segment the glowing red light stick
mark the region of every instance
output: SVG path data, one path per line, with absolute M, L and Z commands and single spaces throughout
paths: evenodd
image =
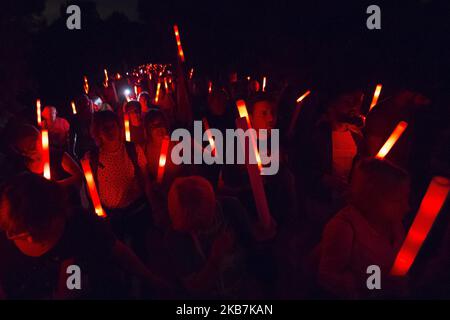
M 191 68 L 189 76 L 189 79 L 192 79 L 193 78 L 194 68 Z
M 76 106 L 74 101 L 71 101 L 71 105 L 73 114 L 77 114 Z
M 105 218 L 106 214 L 102 207 L 97 190 L 93 176 L 89 161 L 88 159 L 82 159 L 81 162 L 82 167 L 87 184 L 89 193 L 96 213 L 99 217 Z
M 40 99 L 37 99 L 36 102 L 36 109 L 37 119 L 37 123 L 39 127 L 42 125 L 41 108 L 41 103 Z
M 185 60 L 184 54 L 181 43 L 180 36 L 179 32 L 178 27 L 177 25 L 173 25 L 175 26 L 173 27 L 176 39 L 178 50 L 178 54 L 180 58 L 180 59 L 183 63 Z
M 43 169 L 43 175 L 46 179 L 51 180 L 50 165 L 49 142 L 48 130 L 44 129 L 43 129 L 41 133 L 42 147 L 42 160 L 44 164 Z
M 270 213 L 262 179 L 260 175 L 260 170 L 256 164 L 247 163 L 247 169 L 255 203 L 259 218 L 263 226 L 267 228 L 271 226 L 273 221 Z M 248 122 L 245 117 L 241 117 L 236 120 L 236 126 L 241 129 L 245 131 L 249 129 Z M 242 144 L 243 152 L 247 153 L 246 152 L 246 148 L 245 139 L 242 139 Z
M 211 93 L 212 91 L 212 81 L 209 81 L 208 84 L 208 93 Z
M 109 87 L 108 86 L 108 74 L 107 69 L 104 69 L 104 74 L 105 76 L 104 83 L 103 83 L 105 88 Z
M 433 224 L 439 212 L 444 204 L 450 189 L 450 180 L 443 177 L 434 177 L 431 182 L 423 199 L 412 225 L 409 230 L 406 238 L 397 256 L 390 272 L 391 275 L 398 276 L 403 276 L 407 274 L 415 259 Z
M 166 93 L 170 92 L 169 91 L 169 88 L 167 80 L 167 78 L 164 78 L 164 82 Z
M 157 104 L 159 100 L 160 90 L 161 84 L 159 81 L 157 84 L 157 88 L 155 97 L 154 101 L 156 105 Z
M 246 120 L 247 126 L 248 128 L 252 128 L 250 120 L 246 106 L 244 100 L 238 100 L 236 103 L 237 105 L 240 118 L 245 118 Z M 250 141 L 257 163 L 258 167 L 261 172 L 262 169 L 262 163 L 257 146 L 255 136 L 251 135 Z
M 159 160 L 158 166 L 157 177 L 157 182 L 161 184 L 164 175 L 165 167 L 167 160 L 167 156 L 169 144 L 169 137 L 165 137 L 162 142 Z
M 290 124 L 288 130 L 288 135 L 291 136 L 292 136 L 293 132 L 294 132 L 295 126 L 297 122 L 300 111 L 300 104 L 311 92 L 312 91 L 308 90 L 301 96 L 296 100 L 297 104 L 295 109 L 293 112 Z
M 408 126 L 407 122 L 401 121 L 396 127 L 388 139 L 379 151 L 375 157 L 375 158 L 379 159 L 383 159 L 389 152 Z
M 134 91 L 136 98 L 138 94 L 138 88 L 135 84 L 134 89 Z
M 265 91 L 266 85 L 266 81 L 267 81 L 266 77 L 263 77 L 262 90 L 264 93 Z
M 207 133 L 209 143 L 211 147 L 211 153 L 214 157 L 215 153 L 215 142 L 212 136 L 210 129 L 209 124 L 206 118 L 204 116 L 202 119 L 203 125 L 205 129 L 206 135 Z
M 83 79 L 84 79 L 84 83 L 83 85 L 85 93 L 88 94 L 89 92 L 89 87 L 88 80 L 86 76 L 84 76 Z
M 369 112 L 377 103 L 382 87 L 381 83 L 380 85 L 379 83 L 376 87 L 371 104 L 370 105 Z
M 125 136 L 125 140 L 128 142 L 132 141 L 131 140 L 130 127 L 129 116 L 126 112 L 124 115 L 124 122 Z
M 120 73 L 117 73 L 116 75 L 116 79 L 119 80 L 121 79 L 121 77 Z

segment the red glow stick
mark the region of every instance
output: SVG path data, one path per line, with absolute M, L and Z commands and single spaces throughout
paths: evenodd
M 134 92 L 136 97 L 138 96 L 138 88 L 135 84 L 134 88 Z
M 194 68 L 191 68 L 189 76 L 189 79 L 192 79 L 193 78 Z
M 246 105 L 244 100 L 238 100 L 236 103 L 237 105 L 240 118 L 245 118 L 247 123 L 247 126 L 249 129 L 252 128 Z M 255 136 L 251 135 L 250 141 L 258 166 L 258 167 L 261 172 L 262 168 L 262 163 L 257 146 Z
M 390 274 L 396 276 L 405 276 L 408 272 L 413 263 L 435 220 L 446 200 L 450 187 L 450 180 L 443 177 L 434 177 L 431 182 L 423 199 L 412 225 L 411 226 L 400 250 L 391 269 Z
M 159 160 L 158 166 L 157 177 L 157 182 L 161 184 L 164 175 L 165 167 L 167 159 L 167 156 L 169 144 L 169 137 L 165 137 L 162 142 Z
M 81 162 L 82 167 L 87 184 L 89 193 L 97 216 L 104 218 L 106 217 L 106 214 L 102 207 L 97 190 L 93 176 L 89 161 L 88 159 L 82 159 Z
M 215 153 L 215 142 L 212 136 L 210 129 L 209 124 L 206 118 L 204 117 L 203 116 L 202 121 L 205 129 L 206 135 L 207 133 L 209 143 L 211 147 L 211 153 L 214 157 Z
M 403 133 L 407 127 L 408 125 L 406 122 L 402 121 L 398 123 L 398 124 L 388 139 L 379 151 L 375 157 L 375 158 L 379 159 L 383 159 L 389 152 L 394 145 Z
M 382 85 L 381 84 L 377 84 L 373 97 L 372 101 L 370 105 L 369 112 L 377 103 L 382 87 Z
M 164 82 L 166 93 L 170 92 L 169 91 L 169 88 L 167 80 L 167 78 L 164 78 Z
M 272 223 L 272 218 L 270 212 L 262 179 L 260 175 L 260 170 L 256 164 L 247 163 L 247 169 L 254 199 L 259 218 L 263 226 L 270 227 Z M 240 117 L 240 118 L 236 120 L 236 126 L 241 129 L 245 131 L 249 129 L 248 122 L 244 117 Z M 242 140 L 242 146 L 244 153 L 246 152 L 245 139 Z
M 73 114 L 77 114 L 76 106 L 74 101 L 71 101 L 71 105 Z
M 182 63 L 183 61 L 184 63 L 185 59 L 184 54 L 181 43 L 180 36 L 179 32 L 178 27 L 179 26 L 175 25 L 173 27 L 176 39 L 178 51 L 178 54 Z
M 263 77 L 262 90 L 264 92 L 265 92 L 266 84 L 266 79 L 267 81 L 266 77 Z
M 297 122 L 300 111 L 300 103 L 312 92 L 309 90 L 307 90 L 303 95 L 299 97 L 296 101 L 297 104 L 295 109 L 293 112 L 290 124 L 288 130 L 288 135 L 291 136 L 292 136 L 293 132 L 294 132 L 295 126 Z
M 37 99 L 36 102 L 36 109 L 37 119 L 37 123 L 39 127 L 42 125 L 41 108 L 41 103 L 40 99 Z
M 86 76 L 84 76 L 84 83 L 83 85 L 85 93 L 88 94 L 89 92 L 89 87 L 88 80 Z
M 159 81 L 157 84 L 157 88 L 155 97 L 154 101 L 156 105 L 157 104 L 159 100 L 160 90 L 161 84 Z
M 130 124 L 129 120 L 129 116 L 126 112 L 124 115 L 124 123 L 125 135 L 125 139 L 128 143 L 129 142 L 131 141 Z
M 43 167 L 43 175 L 46 179 L 50 180 L 51 178 L 50 165 L 49 142 L 48 130 L 44 129 L 43 129 L 41 133 L 42 147 L 42 160 L 44 164 Z
M 208 93 L 211 93 L 212 91 L 212 81 L 209 81 L 208 84 Z
M 108 74 L 107 69 L 104 69 L 104 74 L 105 76 L 104 83 L 103 83 L 105 88 L 109 87 L 108 86 Z

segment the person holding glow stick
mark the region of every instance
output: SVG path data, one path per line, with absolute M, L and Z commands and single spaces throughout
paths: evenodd
M 148 175 L 147 162 L 142 148 L 129 141 L 125 143 L 120 118 L 111 111 L 102 111 L 94 114 L 91 132 L 96 142 L 98 147 L 86 154 L 84 158 L 89 159 L 102 206 L 109 217 L 115 234 L 120 239 L 131 241 L 132 247 L 141 259 L 146 259 L 145 237 L 151 224 L 151 216 L 147 196 L 147 192 L 150 186 Z
M 2 258 L 0 272 L 0 286 L 7 299 L 98 299 L 107 299 L 130 298 L 132 294 L 125 289 L 124 276 L 134 276 L 160 292 L 169 288 L 169 284 L 147 268 L 131 250 L 114 236 L 108 226 L 96 216 L 71 206 L 67 201 L 66 194 L 59 185 L 40 176 L 28 173 L 23 173 L 7 181 L 0 199 L 0 229 L 5 232 L 0 233 L 0 246 L 2 250 Z M 67 268 L 69 264 L 81 265 L 84 277 L 81 281 L 82 290 L 69 290 L 67 286 Z M 7 270 L 14 270 L 15 277 L 11 277 Z M 83 281 L 88 277 L 96 281 Z
M 320 245 L 321 250 L 318 267 L 319 281 L 320 286 L 333 298 L 359 299 L 404 297 L 407 293 L 406 279 L 399 279 L 388 275 L 396 255 L 405 237 L 405 232 L 402 221 L 405 216 L 410 210 L 409 203 L 410 181 L 409 176 L 405 171 L 387 162 L 374 159 L 366 159 L 361 161 L 355 169 L 350 188 L 350 203 L 333 217 L 325 227 Z M 371 265 L 380 266 L 382 290 L 367 290 L 367 268 Z
M 145 143 L 145 130 L 143 124 L 142 114 L 141 109 L 141 104 L 137 101 L 134 100 L 127 102 L 124 108 L 124 121 L 128 120 L 128 128 L 124 128 L 127 129 L 131 139 L 126 141 L 131 141 L 140 146 L 143 147 Z

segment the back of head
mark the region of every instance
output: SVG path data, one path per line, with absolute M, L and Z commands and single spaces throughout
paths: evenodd
M 360 161 L 355 167 L 350 186 L 350 202 L 363 212 L 373 209 L 379 209 L 383 206 L 390 206 L 394 207 L 397 203 L 393 203 L 397 200 L 408 201 L 409 181 L 409 177 L 407 172 L 385 160 L 380 160 L 372 158 L 368 158 Z M 401 215 L 402 211 L 397 213 Z
M 22 173 L 9 180 L 2 189 L 0 204 L 0 226 L 6 231 L 11 234 L 29 233 L 32 238 L 37 241 L 45 239 L 48 235 L 49 228 L 56 219 L 66 217 L 66 202 L 65 194 L 62 188 L 55 182 L 48 180 L 41 176 L 30 173 Z
M 187 232 L 198 232 L 207 231 L 214 221 L 216 215 L 215 210 L 216 201 L 214 192 L 212 186 L 206 179 L 199 176 L 191 176 L 189 177 L 177 178 L 173 183 L 170 189 L 168 200 L 169 213 L 171 218 L 173 227 L 175 230 Z

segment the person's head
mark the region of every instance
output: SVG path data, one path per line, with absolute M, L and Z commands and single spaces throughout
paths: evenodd
M 47 124 L 51 124 L 55 122 L 57 115 L 57 111 L 55 107 L 53 106 L 45 106 L 42 112 L 42 118 L 45 120 Z
M 102 106 L 103 102 L 101 98 L 97 96 L 94 96 L 91 101 L 92 101 L 94 111 L 97 112 L 101 110 L 102 110 Z
M 190 233 L 205 232 L 211 227 L 216 217 L 216 201 L 214 191 L 210 183 L 205 178 L 198 176 L 191 176 L 189 177 L 177 178 L 173 183 L 169 191 L 168 200 L 168 204 L 169 214 L 172 222 L 173 230 Z
M 359 123 L 358 118 L 359 120 L 360 110 L 364 95 L 362 91 L 357 89 L 347 90 L 332 96 L 328 103 L 328 114 L 332 121 L 339 123 L 348 123 L 353 124 L 353 122 Z
M 275 128 L 276 122 L 276 117 L 275 102 L 269 95 L 265 94 L 260 94 L 249 101 L 248 106 L 248 111 L 251 119 L 252 127 L 256 130 L 265 129 L 270 130 Z
M 255 94 L 259 92 L 260 92 L 260 85 L 258 81 L 256 80 L 251 80 L 249 84 L 248 85 L 248 90 L 250 95 Z
M 144 119 L 144 123 L 146 135 L 149 141 L 157 144 L 161 143 L 165 136 L 167 136 L 169 132 L 168 122 L 163 112 L 158 109 L 150 109 L 146 114 Z
M 23 240 L 38 243 L 44 242 L 52 237 L 54 231 L 64 223 L 66 216 L 66 199 L 65 194 L 61 187 L 55 182 L 46 179 L 40 175 L 29 173 L 22 173 L 8 181 L 2 190 L 0 197 L 0 228 L 4 231 L 10 240 Z
M 93 119 L 91 126 L 91 134 L 93 138 L 96 142 L 98 146 L 111 145 L 109 146 L 121 144 L 122 140 L 121 124 L 118 116 L 114 112 L 110 111 L 101 111 L 94 114 Z
M 33 126 L 25 124 L 17 126 L 13 131 L 10 138 L 10 149 L 18 155 L 23 159 L 24 163 L 28 169 L 34 172 L 38 173 L 42 172 L 43 168 L 42 155 L 42 150 L 41 135 L 38 129 Z
M 208 97 L 208 105 L 209 109 L 212 114 L 217 116 L 221 116 L 225 113 L 226 109 L 227 97 L 226 93 L 222 90 L 213 90 L 209 96 Z
M 76 104 L 77 113 L 81 118 L 86 120 L 90 120 L 93 112 L 94 112 L 94 110 L 92 102 L 86 94 L 81 94 L 83 95 L 78 96 L 75 102 Z
M 142 91 L 138 96 L 138 100 L 141 106 L 141 110 L 144 112 L 147 112 L 151 105 L 151 98 L 149 93 L 145 91 Z
M 365 215 L 371 215 L 371 217 L 386 222 L 400 222 L 409 210 L 409 200 L 410 182 L 408 174 L 402 169 L 395 166 L 384 160 L 369 158 L 361 161 L 355 168 L 350 185 L 350 202 Z
M 130 100 L 132 101 L 127 102 L 125 106 L 125 113 L 128 114 L 130 120 L 130 124 L 134 126 L 139 126 L 141 123 L 141 118 L 142 114 L 141 109 L 141 105 L 138 101 L 134 100 Z

